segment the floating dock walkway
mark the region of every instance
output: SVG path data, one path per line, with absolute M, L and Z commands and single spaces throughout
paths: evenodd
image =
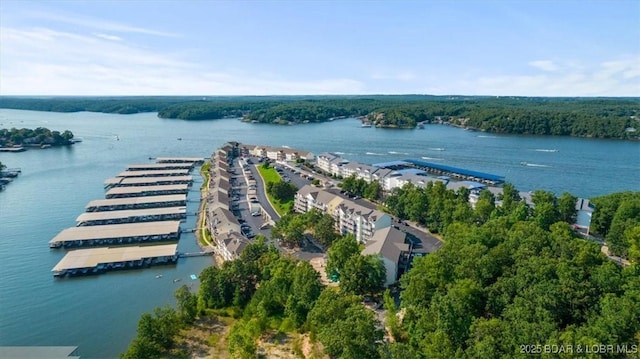
M 144 222 L 176 220 L 186 219 L 186 207 L 166 207 L 164 208 L 136 209 L 132 210 L 109 211 L 97 212 L 87 212 L 83 213 L 76 218 L 77 226 L 86 226 L 105 225 Z
M 127 244 L 147 242 L 170 241 L 178 241 L 180 237 L 180 221 L 162 221 L 158 222 L 151 222 L 119 224 L 76 227 L 67 228 L 62 231 L 49 242 L 51 248 L 70 247 L 123 245 Z
M 189 174 L 190 170 L 188 169 L 175 169 L 171 170 L 152 170 L 130 171 L 124 171 L 119 173 L 117 177 L 145 177 L 168 176 L 185 176 Z
M 89 202 L 86 207 L 86 212 L 114 211 L 117 210 L 145 209 L 150 208 L 160 208 L 167 207 L 186 206 L 187 200 L 186 194 L 179 195 L 168 195 L 156 196 L 134 197 L 112 199 L 96 200 Z
M 118 187 L 138 186 L 161 185 L 184 184 L 193 184 L 193 177 L 190 175 L 186 176 L 171 176 L 149 177 L 112 177 L 104 181 L 105 188 Z
M 115 187 L 108 190 L 105 195 L 105 199 L 124 198 L 131 197 L 152 196 L 178 194 L 186 194 L 189 190 L 189 184 L 177 184 L 175 185 L 142 186 L 120 187 Z
M 177 244 L 166 244 L 166 245 L 106 247 L 73 250 L 69 251 L 57 265 L 52 270 L 54 276 L 59 277 L 80 275 L 99 274 L 111 270 L 140 268 L 154 265 L 175 263 L 178 259 Z

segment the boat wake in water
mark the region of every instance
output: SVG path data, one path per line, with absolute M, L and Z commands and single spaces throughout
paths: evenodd
M 420 157 L 425 160 L 429 160 L 440 161 L 444 159 L 440 158 L 437 158 L 425 156 Z
M 521 165 L 529 167 L 533 167 L 548 168 L 552 167 L 553 166 L 542 164 L 531 163 L 525 162 L 521 162 Z
M 559 152 L 559 150 L 557 149 L 535 149 L 536 152 L 549 152 L 547 153 Z

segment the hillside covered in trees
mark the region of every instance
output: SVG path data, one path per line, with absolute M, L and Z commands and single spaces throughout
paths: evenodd
M 415 128 L 418 123 L 444 123 L 471 129 L 496 133 L 571 136 L 637 140 L 640 135 L 640 98 L 570 98 L 484 97 L 401 95 L 374 95 L 370 96 L 340 96 L 184 97 L 34 98 L 0 97 L 0 108 L 63 112 L 87 111 L 126 114 L 144 112 L 158 112 L 158 117 L 188 120 L 209 120 L 230 117 L 241 117 L 245 120 L 260 123 L 291 124 L 321 122 L 346 117 L 365 116 L 378 127 L 404 128 Z
M 52 131 L 47 128 L 39 127 L 35 129 L 29 129 L 25 128 L 19 129 L 15 128 L 7 129 L 0 129 L 0 147 L 23 146 L 40 146 L 44 145 L 55 146 L 67 145 L 72 144 L 72 140 L 74 136 L 72 132 L 67 130 L 61 133 L 58 131 Z
M 398 287 L 400 302 L 399 307 L 389 291 L 382 292 L 384 269 L 376 257 L 359 255 L 361 249 L 351 236 L 331 239 L 325 271 L 341 273 L 339 287 L 325 287 L 311 265 L 281 253 L 261 239 L 247 246 L 239 259 L 202 271 L 199 293 L 179 292 L 177 310 L 167 308 L 143 315 L 138 328 L 138 335 L 122 358 L 140 358 L 165 356 L 189 357 L 188 351 L 177 349 L 178 334 L 196 319 L 211 316 L 231 317 L 233 322 L 226 338 L 214 337 L 227 344 L 229 357 L 255 359 L 260 339 L 278 333 L 284 336 L 306 333 L 313 342 L 320 343 L 324 354 L 331 358 L 359 359 L 454 358 L 523 358 L 531 356 L 597 358 L 638 358 L 640 353 L 640 267 L 636 261 L 623 268 L 602 254 L 598 243 L 581 237 L 569 226 L 573 219 L 565 204 L 576 198 L 567 193 L 558 198 L 541 190 L 534 194 L 534 206 L 530 206 L 518 197 L 514 188 L 508 188 L 505 195 L 497 199 L 487 192 L 472 209 L 467 200 L 467 191 L 454 192 L 436 185 L 423 191 L 410 186 L 394 193 L 388 205 L 403 218 L 426 216 L 421 222 L 443 234 L 444 245 L 436 252 L 414 260 L 411 268 L 401 279 Z M 612 208 L 602 213 L 608 219 L 611 212 L 629 212 L 624 203 L 637 197 L 637 193 L 613 194 L 605 203 Z M 384 323 L 379 322 L 376 312 L 364 304 L 366 295 L 384 303 Z M 639 230 L 638 222 L 623 221 L 622 232 Z

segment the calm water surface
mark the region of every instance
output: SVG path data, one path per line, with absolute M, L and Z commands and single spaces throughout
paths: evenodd
M 414 158 L 501 175 L 521 190 L 543 189 L 559 193 L 566 191 L 582 197 L 590 197 L 625 190 L 640 191 L 640 143 L 553 137 L 504 136 L 465 131 L 447 126 L 432 125 L 423 130 L 386 130 L 360 127 L 358 120 L 348 119 L 325 123 L 283 127 L 242 123 L 235 119 L 192 122 L 160 119 L 154 114 L 120 115 L 89 113 L 64 114 L 0 109 L 0 128 L 47 127 L 53 130 L 70 130 L 85 141 L 72 147 L 35 150 L 14 154 L 0 153 L 0 160 L 9 167 L 20 167 L 23 173 L 0 194 L 0 289 L 0 345 L 78 345 L 83 358 L 112 358 L 123 352 L 134 335 L 139 316 L 159 306 L 174 304 L 173 291 L 182 283 L 197 289 L 198 282 L 188 278 L 212 263 L 210 258 L 185 258 L 175 266 L 114 273 L 91 277 L 55 280 L 50 271 L 63 256 L 65 251 L 48 249 L 48 241 L 62 229 L 75 225 L 75 220 L 89 201 L 104 197 L 103 181 L 124 170 L 128 164 L 149 162 L 148 157 L 171 156 L 207 156 L 226 141 L 294 147 L 317 153 L 328 151 L 341 153 L 343 157 L 365 163 Z M 188 251 L 197 249 L 194 236 L 185 232 L 180 240 L 179 251 Z M 199 182 L 189 195 L 189 214 L 197 211 Z M 196 217 L 190 216 L 182 228 L 194 228 Z

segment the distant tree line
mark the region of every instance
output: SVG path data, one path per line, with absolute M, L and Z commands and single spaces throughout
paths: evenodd
M 15 128 L 7 129 L 0 129 L 0 147 L 4 147 L 24 145 L 26 146 L 33 145 L 50 145 L 52 146 L 67 145 L 71 144 L 74 136 L 72 132 L 67 130 L 61 133 L 58 131 L 52 131 L 47 128 L 39 127 L 35 129 L 29 129 L 25 128 L 19 129 Z
M 415 128 L 418 123 L 444 123 L 471 129 L 496 133 L 571 136 L 637 140 L 640 135 L 640 98 L 568 98 L 484 97 L 397 95 L 391 96 L 372 96 L 307 96 L 241 97 L 152 97 L 90 98 L 32 98 L 0 97 L 0 108 L 63 112 L 88 111 L 125 114 L 143 112 L 158 112 L 158 117 L 191 120 L 208 120 L 229 117 L 242 117 L 246 120 L 263 123 L 290 124 L 327 121 L 350 116 L 367 116 L 377 127 Z

